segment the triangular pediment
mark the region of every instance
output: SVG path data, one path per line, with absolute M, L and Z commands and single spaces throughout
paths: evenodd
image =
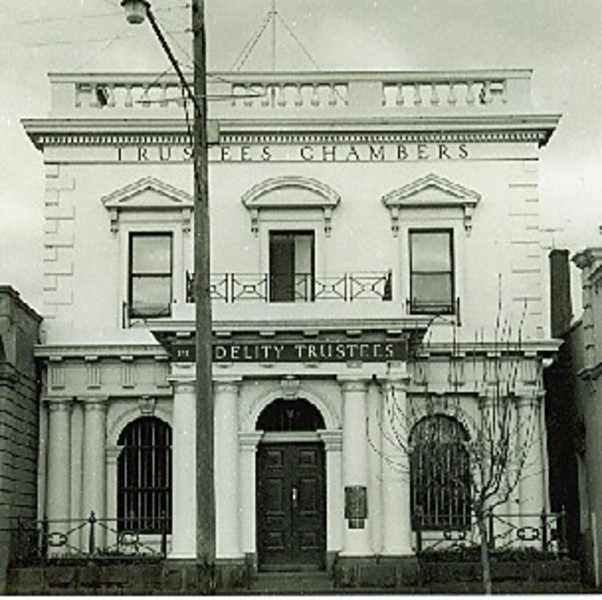
M 422 178 L 414 181 L 383 196 L 383 202 L 388 207 L 396 206 L 401 208 L 406 207 L 418 208 L 423 207 L 458 206 L 469 206 L 473 207 L 480 201 L 480 195 L 476 192 L 454 182 L 433 174 L 430 174 Z
M 113 192 L 101 198 L 104 206 L 109 212 L 111 223 L 111 230 L 116 233 L 119 229 L 120 213 L 142 213 L 146 211 L 163 212 L 179 215 L 186 225 L 190 220 L 193 204 L 193 197 L 188 193 L 153 177 L 145 177 Z
M 148 209 L 152 210 L 192 208 L 193 204 L 193 197 L 188 193 L 153 177 L 146 177 L 117 190 L 101 198 L 106 209 L 129 210 L 141 210 Z
M 439 208 L 456 209 L 462 216 L 467 234 L 471 232 L 473 211 L 480 200 L 480 195 L 473 190 L 434 174 L 430 174 L 390 192 L 383 196 L 382 201 L 391 213 L 392 229 L 394 235 L 398 236 L 399 228 L 400 214 L 403 209 L 416 210 L 430 208 Z

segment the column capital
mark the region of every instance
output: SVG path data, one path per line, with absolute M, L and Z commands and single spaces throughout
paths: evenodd
M 53 412 L 66 411 L 70 411 L 74 400 L 73 397 L 44 397 L 43 401 L 47 406 L 48 410 Z
M 92 411 L 106 411 L 108 407 L 108 396 L 91 396 L 89 397 L 79 397 L 78 400 L 83 404 L 85 412 Z
M 230 376 L 218 376 L 213 378 L 214 390 L 214 394 L 222 392 L 229 393 L 237 395 L 239 390 L 240 385 L 242 382 L 242 377 Z
M 105 446 L 105 450 L 107 461 L 111 463 L 115 463 L 124 447 L 125 446 L 114 445 L 109 446 Z
M 176 375 L 168 378 L 168 382 L 173 386 L 174 392 L 193 393 L 196 391 L 196 380 L 194 376 L 188 375 Z
M 238 436 L 240 448 L 243 451 L 256 451 L 257 446 L 263 436 L 263 432 L 255 431 L 250 432 L 239 432 Z
M 534 408 L 538 406 L 544 395 L 543 392 L 535 392 L 535 393 L 517 396 L 516 401 L 517 407 L 522 408 Z
M 324 443 L 325 450 L 328 452 L 331 451 L 342 451 L 342 439 L 343 435 L 342 430 L 318 430 L 317 433 L 320 438 Z
M 371 379 L 367 377 L 346 375 L 339 375 L 337 379 L 342 388 L 346 392 L 362 392 L 367 390 L 369 380 Z

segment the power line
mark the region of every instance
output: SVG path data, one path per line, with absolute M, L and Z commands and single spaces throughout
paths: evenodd
M 11 27 L 25 25 L 47 25 L 48 23 L 77 21 L 110 17 L 119 17 L 123 18 L 123 10 L 113 11 L 114 12 L 91 13 L 80 15 L 49 17 L 48 16 L 12 21 L 4 21 L 0 22 L 0 27 Z M 179 5 L 181 6 L 159 8 L 155 9 L 155 13 L 174 13 L 186 9 L 188 5 Z M 116 7 L 108 0 L 104 0 L 108 5 L 114 8 Z
M 42 42 L 37 42 L 27 43 L 20 41 L 12 43 L 0 44 L 0 49 L 13 48 L 32 48 L 56 46 L 64 46 L 81 44 L 106 42 L 114 39 L 114 35 L 113 37 L 83 38 L 76 40 L 57 40 Z M 170 31 L 169 35 L 180 35 L 189 33 L 185 31 Z M 137 37 L 133 34 L 124 34 L 121 39 L 129 39 Z

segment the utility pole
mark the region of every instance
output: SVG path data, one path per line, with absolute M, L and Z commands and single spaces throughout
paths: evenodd
M 133 24 L 140 24 L 148 17 L 153 30 L 176 72 L 183 90 L 193 106 L 194 114 L 192 139 L 194 179 L 194 288 L 196 308 L 195 317 L 196 400 L 196 461 L 195 469 L 197 506 L 190 509 L 196 511 L 196 531 L 197 563 L 202 573 L 199 581 L 211 591 L 213 566 L 215 562 L 216 545 L 214 475 L 214 418 L 212 372 L 212 318 L 210 290 L 210 227 L 208 193 L 208 157 L 206 63 L 206 44 L 204 10 L 204 0 L 192 0 L 192 18 L 194 73 L 193 90 L 192 91 L 156 20 L 148 0 L 122 0 L 121 4 L 125 9 L 128 21 Z
M 206 42 L 204 12 L 204 0 L 192 0 L 192 24 L 193 38 L 195 114 L 193 130 L 194 188 L 194 284 L 196 306 L 195 333 L 196 339 L 196 437 L 197 545 L 197 557 L 200 563 L 208 566 L 214 563 L 216 549 L 214 475 L 214 418 L 212 372 L 212 318 L 210 288 L 210 228 L 208 190 L 207 98 L 206 87 Z

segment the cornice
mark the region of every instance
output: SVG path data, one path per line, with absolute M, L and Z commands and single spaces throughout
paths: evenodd
M 168 356 L 159 344 L 153 345 L 131 345 L 133 344 L 96 345 L 92 344 L 52 345 L 45 344 L 35 346 L 33 355 L 37 358 L 43 358 L 57 360 L 74 358 L 84 360 L 90 360 L 90 356 L 95 359 L 108 358 L 121 359 L 124 357 L 140 358 L 145 357 L 167 359 Z
M 224 144 L 293 144 L 416 143 L 532 142 L 543 146 L 552 134 L 560 117 L 555 115 L 475 115 L 462 117 L 428 116 L 416 116 L 385 118 L 366 117 L 344 120 L 329 120 L 311 119 L 301 120 L 267 119 L 263 120 L 225 119 L 219 121 L 219 143 Z M 190 145 L 190 138 L 181 119 L 134 118 L 118 119 L 113 118 L 89 119 L 44 118 L 22 120 L 23 126 L 36 147 L 74 145 L 78 146 L 133 145 Z
M 462 342 L 454 344 L 450 343 L 432 343 L 418 350 L 417 355 L 417 360 L 439 356 L 446 357 L 450 356 L 461 358 L 476 356 L 516 356 L 521 355 L 526 359 L 542 358 L 551 356 L 557 352 L 563 341 L 555 339 L 536 340 L 506 341 L 502 343 L 488 342 Z

